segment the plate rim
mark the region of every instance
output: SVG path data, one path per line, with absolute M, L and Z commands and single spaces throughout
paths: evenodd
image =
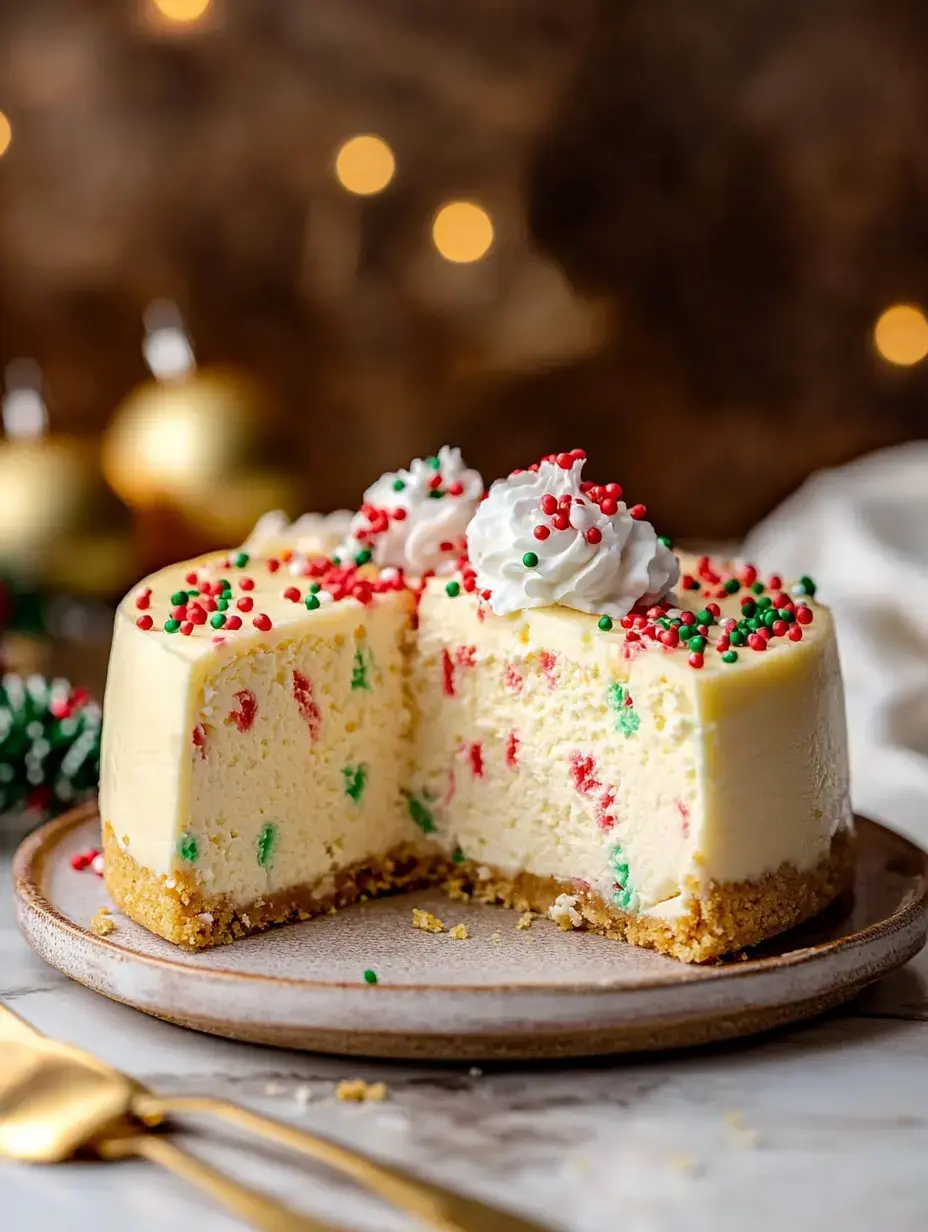
M 623 992 L 660 992 L 685 983 L 692 985 L 757 979 L 772 971 L 780 973 L 844 955 L 893 934 L 904 934 L 928 914 L 928 851 L 898 831 L 862 814 L 855 814 L 855 826 L 882 832 L 904 847 L 920 866 L 920 892 L 889 915 L 857 931 L 787 953 L 725 965 L 679 964 L 684 969 L 699 973 L 694 980 L 678 981 L 669 978 L 637 977 L 631 981 L 566 984 L 524 983 L 512 989 L 522 995 L 567 995 L 594 998 L 611 996 Z M 264 983 L 310 991 L 357 990 L 357 980 L 322 980 L 198 967 L 167 957 L 146 954 L 98 935 L 65 917 L 39 888 L 45 862 L 70 831 L 99 816 L 98 803 L 94 799 L 43 824 L 23 839 L 14 854 L 12 866 L 13 891 L 20 910 L 26 909 L 50 925 L 112 956 L 114 952 L 146 967 L 198 975 L 203 978 L 247 984 Z M 411 983 L 365 986 L 365 994 L 408 994 L 411 999 L 424 993 L 499 996 L 500 985 L 455 984 Z

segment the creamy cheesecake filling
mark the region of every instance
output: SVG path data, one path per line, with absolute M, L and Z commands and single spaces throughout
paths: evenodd
M 532 878 L 534 896 L 575 890 L 590 925 L 610 931 L 602 912 L 674 924 L 734 886 L 746 903 L 753 884 L 777 887 L 823 883 L 803 900 L 806 915 L 830 899 L 840 878 L 830 865 L 836 832 L 850 825 L 841 685 L 830 615 L 817 605 L 801 640 L 774 639 L 730 666 L 715 652 L 694 672 L 684 651 L 632 640 L 613 622 L 559 606 L 497 616 L 462 585 L 463 575 L 429 580 L 421 595 L 388 585 L 372 596 L 317 594 L 281 563 L 239 555 L 183 564 L 160 573 L 122 602 L 117 617 L 105 707 L 100 816 L 131 863 L 120 867 L 120 884 L 142 869 L 172 894 L 195 885 L 197 902 L 245 910 L 259 902 L 279 904 L 264 922 L 288 918 L 287 890 L 333 892 L 339 870 L 366 868 L 383 889 L 400 883 L 390 872 L 378 882 L 377 859 L 397 850 L 441 852 L 502 887 Z M 684 945 L 681 957 L 723 952 L 740 933 Z M 188 596 L 207 606 L 209 627 L 182 625 L 171 614 L 191 606 Z M 761 917 L 777 928 L 803 917 L 784 904 Z M 738 613 L 740 598 L 721 594 L 719 619 Z M 644 942 L 679 952 L 652 930 L 639 933 Z M 744 936 L 770 935 L 755 924 Z

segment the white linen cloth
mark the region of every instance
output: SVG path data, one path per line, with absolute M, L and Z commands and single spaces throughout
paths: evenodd
M 835 617 L 847 699 L 854 807 L 861 813 L 884 820 L 928 846 L 928 441 L 892 448 L 813 476 L 750 534 L 742 551 L 746 559 L 789 578 L 810 575 L 818 586 L 817 597 L 831 607 Z

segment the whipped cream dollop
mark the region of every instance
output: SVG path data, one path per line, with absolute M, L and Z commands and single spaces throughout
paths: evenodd
M 644 517 L 644 507 L 625 505 L 619 484 L 596 485 L 580 480 L 586 455 L 577 450 L 552 456 L 534 467 L 495 482 L 471 521 L 467 531 L 468 552 L 480 591 L 489 591 L 489 606 L 499 615 L 555 604 L 617 619 L 626 615 L 636 603 L 654 604 L 665 596 L 679 579 L 679 561 Z
M 367 551 L 376 566 L 400 568 L 411 574 L 420 576 L 429 571 L 439 573 L 452 569 L 466 549 L 466 531 L 485 490 L 479 472 L 466 467 L 459 449 L 443 446 L 435 456 L 412 461 L 408 469 L 382 475 L 364 494 L 364 501 L 350 523 L 346 540 L 337 548 L 337 555 L 343 562 L 363 560 Z
M 339 510 L 330 514 L 306 513 L 292 522 L 284 511 L 276 510 L 265 513 L 260 517 L 240 549 L 252 555 L 261 555 L 272 549 L 289 548 L 300 555 L 330 554 L 346 536 L 354 513 L 348 510 Z

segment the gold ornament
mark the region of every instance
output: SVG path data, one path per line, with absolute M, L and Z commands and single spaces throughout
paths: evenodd
M 55 586 L 89 595 L 118 594 L 131 576 L 132 568 L 128 514 L 102 481 L 96 449 L 91 443 L 65 437 L 49 436 L 47 410 L 42 397 L 40 369 L 30 361 L 17 361 L 7 369 L 7 391 L 3 401 L 3 422 L 6 438 L 0 444 L 0 570 L 31 583 Z
M 117 410 L 104 438 L 102 459 L 105 476 L 115 491 L 134 509 L 201 507 L 236 470 L 243 469 L 253 454 L 261 400 L 252 382 L 231 368 L 196 368 L 193 352 L 178 313 L 171 305 L 155 304 L 146 315 L 147 334 L 143 350 L 154 378 L 134 390 Z

